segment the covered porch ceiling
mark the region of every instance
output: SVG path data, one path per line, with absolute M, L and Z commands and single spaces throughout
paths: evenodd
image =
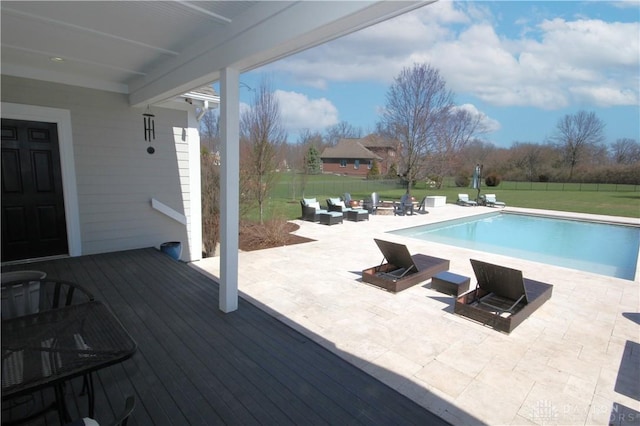
M 140 106 L 161 102 L 218 80 L 222 69 L 233 68 L 242 73 L 425 5 L 431 1 L 118 1 L 4 1 L 0 3 L 1 19 L 1 72 L 5 74 L 128 94 L 131 106 Z
M 239 77 L 242 73 L 428 4 L 435 0 L 407 1 L 356 1 L 12 1 L 0 1 L 1 23 L 1 74 L 10 75 L 126 94 L 131 107 L 155 105 L 171 100 L 216 81 L 220 81 L 221 183 L 220 215 L 221 267 L 220 309 L 225 312 L 235 311 L 238 305 L 239 106 Z

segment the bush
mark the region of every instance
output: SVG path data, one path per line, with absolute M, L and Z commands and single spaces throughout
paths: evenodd
M 458 187 L 468 187 L 470 184 L 470 178 L 466 175 L 459 175 L 455 177 L 455 185 Z
M 494 187 L 498 186 L 501 180 L 499 176 L 493 173 L 491 173 L 485 178 L 485 182 L 486 186 L 490 187 Z
M 397 178 L 398 174 L 397 169 L 397 165 L 394 163 L 392 163 L 389 168 L 387 172 L 386 178 L 389 179 L 393 179 Z
M 380 170 L 378 164 L 378 163 L 374 158 L 372 165 L 367 174 L 367 179 L 372 180 L 376 180 L 381 178 L 380 174 Z
M 244 220 L 240 222 L 240 237 L 243 241 L 244 249 L 252 249 L 252 250 L 265 248 L 285 245 L 288 240 L 289 234 L 289 224 L 285 219 L 279 218 L 274 218 L 265 221 L 262 225 L 256 222 L 252 222 Z
M 541 174 L 538 176 L 539 182 L 549 182 L 550 179 L 548 175 L 544 174 Z

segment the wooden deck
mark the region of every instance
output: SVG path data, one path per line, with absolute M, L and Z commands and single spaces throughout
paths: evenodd
M 225 314 L 218 310 L 218 285 L 189 266 L 151 248 L 63 259 L 3 267 L 3 271 L 22 269 L 35 269 L 47 272 L 48 276 L 77 282 L 93 292 L 98 299 L 106 302 L 138 343 L 138 353 L 123 363 L 100 371 L 95 378 L 98 420 L 108 424 L 122 408 L 126 395 L 135 395 L 137 403 L 130 425 L 293 424 L 395 424 L 439 425 L 448 423 L 241 298 L 237 312 Z M 86 411 L 85 399 L 70 397 L 70 410 L 75 414 Z M 81 381 L 76 381 L 68 392 L 75 394 L 79 392 Z M 43 424 L 56 424 L 56 416 L 50 416 Z

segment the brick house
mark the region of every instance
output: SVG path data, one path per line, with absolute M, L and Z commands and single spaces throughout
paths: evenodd
M 384 138 L 374 134 L 371 134 L 363 138 L 358 139 L 354 138 L 341 139 L 336 146 L 325 148 L 321 155 L 323 173 L 330 173 L 353 176 L 359 176 L 366 177 L 373 164 L 373 160 L 377 161 L 379 170 L 381 175 L 386 175 L 392 164 L 396 162 L 399 143 L 395 141 Z

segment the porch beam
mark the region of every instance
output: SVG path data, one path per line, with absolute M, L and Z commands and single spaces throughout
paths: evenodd
M 233 25 L 214 26 L 210 34 L 196 41 L 177 56 L 168 59 L 145 75 L 133 78 L 129 85 L 129 102 L 132 107 L 142 107 L 169 99 L 193 89 L 219 80 L 219 70 L 229 67 L 246 72 L 304 50 L 429 4 L 436 0 L 402 1 L 384 1 L 360 0 L 356 1 L 270 1 L 256 2 L 255 6 L 233 20 Z
M 220 188 L 221 194 L 220 205 L 220 288 L 219 307 L 221 311 L 228 313 L 238 309 L 238 293 L 239 205 L 239 70 L 232 68 L 224 68 L 221 72 L 220 84 L 221 96 L 220 113 L 221 135 L 221 175 Z

